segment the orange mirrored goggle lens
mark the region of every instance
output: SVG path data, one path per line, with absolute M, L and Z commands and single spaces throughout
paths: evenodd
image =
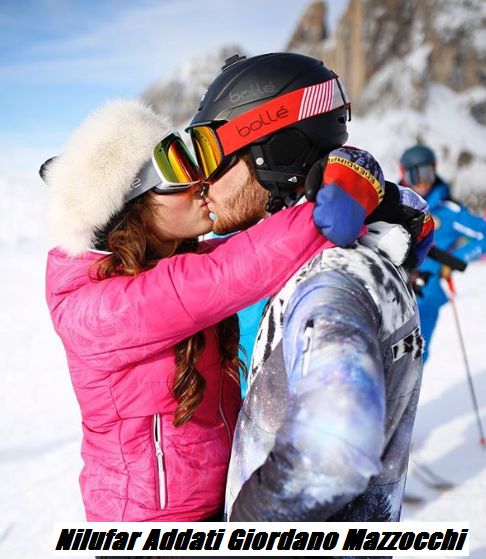
M 180 139 L 177 141 L 171 142 L 171 144 L 167 151 L 167 155 L 171 168 L 177 179 L 177 182 L 192 182 L 200 179 L 200 172 L 187 149 Z
M 191 129 L 190 133 L 196 155 L 197 160 L 203 175 L 203 178 L 207 180 L 210 176 L 214 174 L 223 161 L 223 154 L 216 134 L 214 130 L 208 126 L 199 126 Z
M 193 183 L 199 181 L 201 177 L 200 171 L 183 140 L 177 134 L 171 134 L 156 145 L 154 149 L 153 156 L 159 172 L 165 182 L 174 184 Z

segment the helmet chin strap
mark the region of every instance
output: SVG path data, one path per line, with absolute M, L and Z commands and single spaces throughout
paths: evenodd
M 272 214 L 277 212 L 284 208 L 288 208 L 293 206 L 304 196 L 304 192 L 292 193 L 284 198 L 281 192 L 277 186 L 277 192 L 273 193 L 270 188 L 266 188 L 269 190 L 269 200 L 266 206 L 267 211 Z
M 305 179 L 305 175 L 295 172 L 291 169 L 286 170 L 285 167 L 280 170 L 270 170 L 262 149 L 260 145 L 253 145 L 250 149 L 253 161 L 254 169 L 261 186 L 268 190 L 269 194 L 269 200 L 266 206 L 266 210 L 270 213 L 274 213 L 285 207 L 289 207 L 294 202 L 288 198 L 297 191 L 295 190 L 304 184 Z
M 274 171 L 257 170 L 256 173 L 259 181 L 264 188 L 269 191 L 269 200 L 265 209 L 270 213 L 274 213 L 293 204 L 294 200 L 290 198 L 296 192 L 296 188 L 304 183 L 305 177 L 306 176 Z M 292 182 L 285 183 L 290 180 Z

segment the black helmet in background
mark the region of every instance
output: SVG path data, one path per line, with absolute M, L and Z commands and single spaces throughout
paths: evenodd
M 401 182 L 407 186 L 413 186 L 421 182 L 433 183 L 436 177 L 436 173 L 435 169 L 436 163 L 436 157 L 434 151 L 426 145 L 418 144 L 405 150 L 400 159 Z
M 198 160 L 206 179 L 211 180 L 216 178 L 238 159 L 238 153 L 244 150 L 250 153 L 259 182 L 270 191 L 270 212 L 282 207 L 284 198 L 304 183 L 305 177 L 313 163 L 347 141 L 347 123 L 350 105 L 337 75 L 320 61 L 311 57 L 292 53 L 273 53 L 247 58 L 236 55 L 227 60 L 221 72 L 211 84 L 202 99 L 198 110 L 188 128 Z
M 404 168 L 408 169 L 421 166 L 430 165 L 436 165 L 436 159 L 434 151 L 426 145 L 418 144 L 405 150 L 400 159 L 400 163 Z

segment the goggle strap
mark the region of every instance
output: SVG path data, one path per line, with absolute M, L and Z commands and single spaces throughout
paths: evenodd
M 129 192 L 125 195 L 124 200 L 126 203 L 140 196 L 151 189 L 155 189 L 157 193 L 162 194 L 177 193 L 186 191 L 193 185 L 198 183 L 199 181 L 184 183 L 173 183 L 168 181 L 162 177 L 154 160 L 151 157 L 141 168 L 131 183 Z
M 161 184 L 161 179 L 151 159 L 145 162 L 131 183 L 130 188 L 124 199 L 126 203 L 140 196 L 149 190 Z
M 326 113 L 348 104 L 337 77 L 321 83 L 296 90 L 278 97 L 260 105 L 236 117 L 215 130 L 221 145 L 224 155 L 228 155 L 282 128 L 311 117 Z

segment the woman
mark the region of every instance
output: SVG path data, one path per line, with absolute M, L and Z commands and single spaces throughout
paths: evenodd
M 80 479 L 88 521 L 195 521 L 213 519 L 221 512 L 233 430 L 240 404 L 238 377 L 238 325 L 234 312 L 278 290 L 303 263 L 324 247 L 326 242 L 313 225 L 311 204 L 287 210 L 232 238 L 198 244 L 195 238 L 211 230 L 211 219 L 195 169 L 180 139 L 172 135 L 160 142 L 167 132 L 167 122 L 138 101 L 114 101 L 90 116 L 72 136 L 63 153 L 44 170 L 49 190 L 49 219 L 58 245 L 48 256 L 46 294 L 53 324 L 65 347 L 72 381 L 82 413 L 84 466 Z

